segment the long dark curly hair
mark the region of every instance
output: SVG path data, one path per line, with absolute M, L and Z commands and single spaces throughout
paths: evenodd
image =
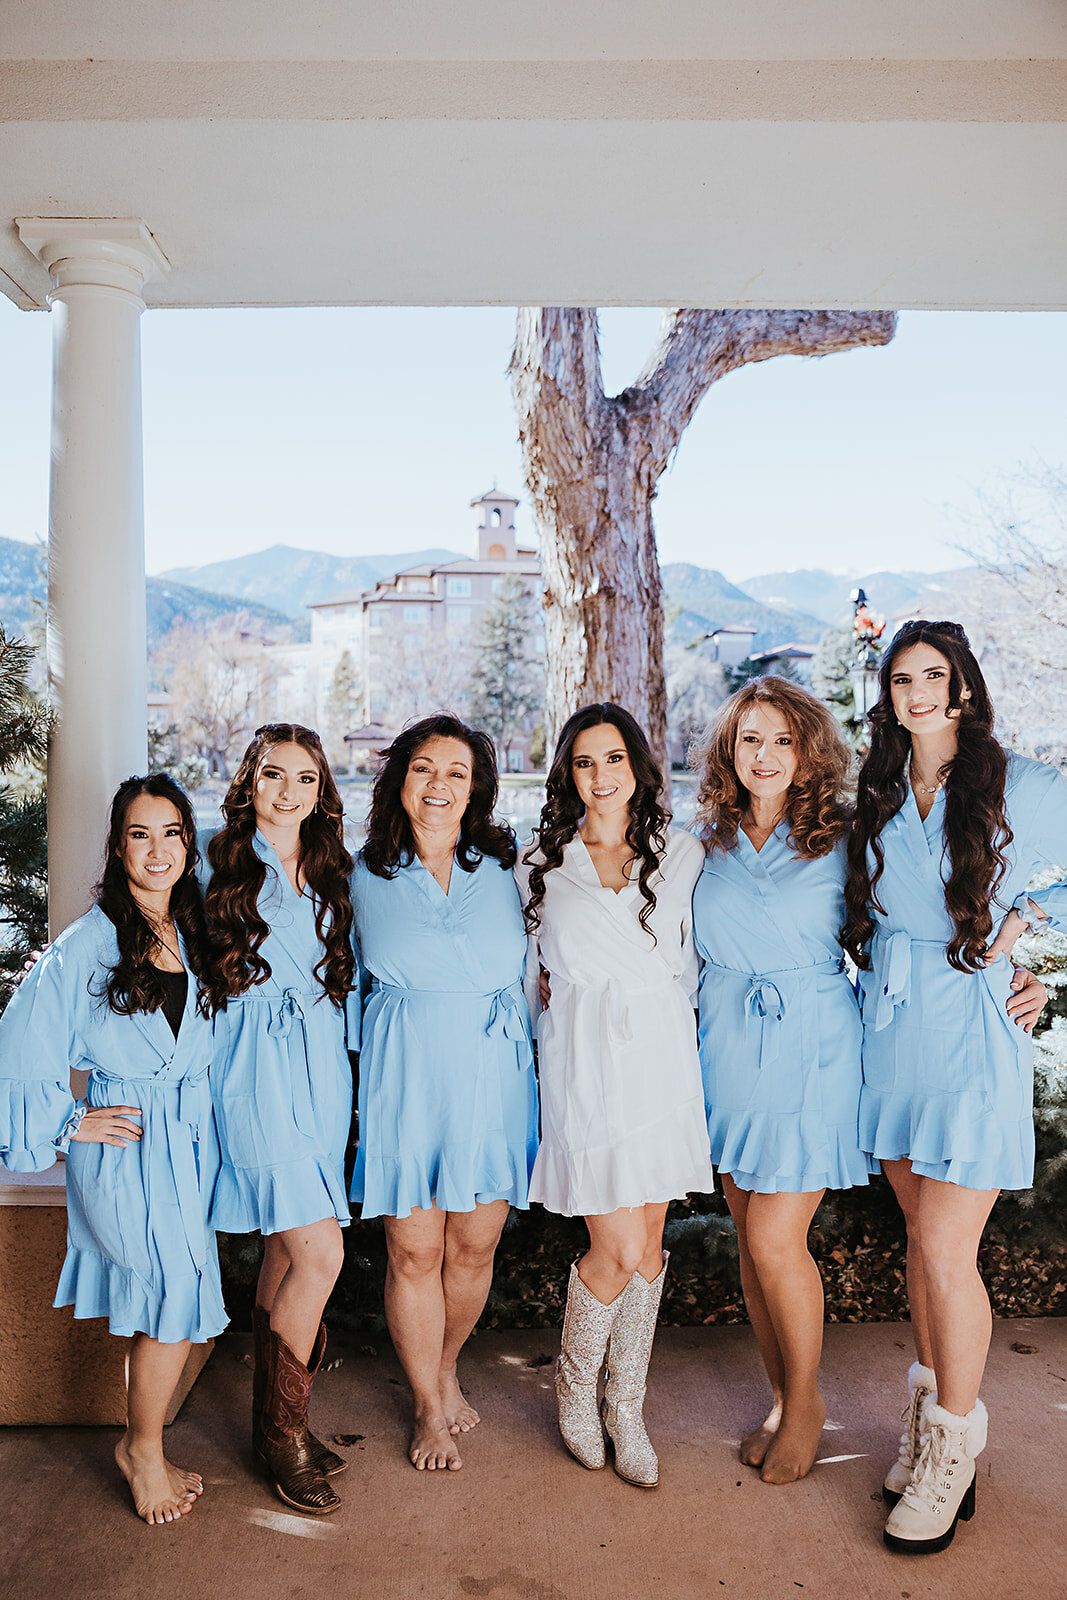
M 869 965 L 866 947 L 875 927 L 870 908 L 885 912 L 877 897 L 877 886 L 885 866 L 881 832 L 907 799 L 911 737 L 897 721 L 891 699 L 891 680 L 900 655 L 916 644 L 927 644 L 944 656 L 949 668 L 949 707 L 959 715 L 957 753 L 942 771 L 945 793 L 944 837 L 950 870 L 945 886 L 945 904 L 955 928 L 946 948 L 949 964 L 961 973 L 980 970 L 993 923 L 992 903 L 1007 866 L 1005 851 L 1013 838 L 1005 808 L 1006 753 L 993 734 L 994 713 L 988 690 L 963 628 L 956 622 L 919 620 L 903 624 L 885 652 L 880 672 L 880 697 L 869 717 L 871 744 L 858 778 L 856 821 L 848 845 L 849 873 L 846 888 L 846 919 L 841 942 L 861 968 Z M 874 856 L 874 872 L 870 871 L 868 851 Z
M 784 811 L 790 822 L 789 842 L 798 856 L 815 858 L 827 855 L 848 831 L 854 813 L 846 795 L 852 758 L 842 736 L 840 726 L 827 707 L 807 690 L 771 674 L 740 687 L 721 707 L 704 741 L 690 752 L 689 763 L 700 775 L 695 829 L 709 851 L 733 849 L 741 820 L 752 799 L 737 775 L 734 760 L 740 726 L 747 712 L 759 705 L 771 707 L 783 717 L 792 736 L 797 763 L 794 779 L 785 798 Z
M 354 982 L 354 959 L 350 939 L 352 916 L 349 881 L 353 863 L 343 838 L 343 806 L 317 734 L 302 725 L 281 723 L 259 727 L 245 752 L 221 806 L 226 824 L 208 843 L 208 859 L 213 870 L 206 897 L 207 914 L 218 953 L 215 981 L 209 986 L 212 1011 L 219 1011 L 226 1000 L 268 980 L 272 968 L 259 951 L 271 930 L 258 909 L 258 898 L 266 879 L 267 865 L 255 852 L 253 841 L 258 826 L 252 796 L 257 774 L 275 747 L 294 742 L 309 754 L 320 776 L 316 808 L 300 824 L 301 873 L 314 898 L 316 930 L 324 952 L 312 972 L 334 1005 L 341 1007 Z
M 115 1013 L 125 1016 L 158 1010 L 167 994 L 164 980 L 152 959 L 162 946 L 160 938 L 134 898 L 121 854 L 128 813 L 134 800 L 144 795 L 168 800 L 178 813 L 186 855 L 185 868 L 170 894 L 169 912 L 184 943 L 186 958 L 199 988 L 198 1009 L 207 1014 L 206 993 L 212 981 L 213 963 L 197 869 L 200 859 L 197 847 L 195 818 L 189 798 L 173 779 L 164 773 L 128 777 L 119 787 L 111 803 L 104 869 L 95 891 L 95 902 L 115 927 L 120 960 L 109 971 L 99 995 Z
M 401 793 L 410 765 L 428 743 L 437 738 L 453 739 L 466 745 L 471 755 L 471 791 L 461 822 L 456 858 L 461 868 L 469 874 L 486 855 L 497 860 L 503 870 L 511 870 L 517 855 L 514 833 L 507 824 L 493 819 L 498 790 L 498 776 L 494 745 L 486 733 L 472 728 L 450 713 L 436 713 L 406 726 L 383 754 L 383 763 L 374 782 L 365 842 L 360 855 L 369 870 L 377 876 L 392 880 L 401 866 L 409 864 L 415 856 L 415 841 L 411 823 L 401 801 Z
M 547 873 L 562 864 L 565 847 L 575 838 L 584 810 L 572 773 L 573 749 L 578 736 L 589 728 L 608 724 L 616 728 L 626 748 L 637 786 L 630 800 L 626 841 L 640 865 L 638 881 L 644 903 L 638 919 L 647 932 L 648 920 L 657 903 L 651 881 L 661 864 L 671 814 L 662 805 L 663 779 L 644 732 L 628 710 L 610 703 L 595 703 L 576 710 L 561 729 L 546 783 L 546 797 L 534 843 L 522 859 L 531 866 L 529 881 L 530 896 L 525 911 L 527 931 L 534 934 L 539 926 Z

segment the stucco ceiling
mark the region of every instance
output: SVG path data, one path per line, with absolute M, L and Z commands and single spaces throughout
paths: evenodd
M 462 6 L 353 4 L 351 0 L 204 0 L 194 5 L 88 0 L 51 5 L 0 0 L 0 287 L 26 307 L 44 303 L 47 275 L 18 239 L 13 218 L 27 215 L 143 218 L 171 263 L 170 276 L 147 290 L 150 305 L 469 303 L 1064 306 L 1067 8 L 1058 0 L 820 0 L 751 0 L 744 6 L 717 0 L 604 0 L 596 6 L 480 0 Z

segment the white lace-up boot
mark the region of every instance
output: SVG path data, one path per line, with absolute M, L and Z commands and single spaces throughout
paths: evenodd
M 936 1393 L 936 1379 L 933 1371 L 916 1361 L 910 1368 L 908 1374 L 909 1403 L 900 1416 L 906 1427 L 901 1437 L 898 1458 L 887 1472 L 882 1489 L 883 1499 L 891 1506 L 895 1505 L 911 1481 L 919 1457 L 921 1445 L 920 1428 L 923 1404 L 928 1396 Z
M 901 1553 L 933 1553 L 944 1549 L 952 1542 L 958 1520 L 970 1520 L 975 1510 L 976 1459 L 986 1445 L 988 1416 L 984 1405 L 979 1399 L 970 1413 L 962 1417 L 944 1410 L 931 1395 L 924 1404 L 921 1421 L 921 1450 L 913 1477 L 887 1521 L 883 1538 L 888 1547 Z
M 582 1281 L 575 1262 L 571 1267 L 560 1352 L 555 1371 L 555 1384 L 559 1413 L 559 1429 L 566 1448 L 582 1465 L 592 1470 L 603 1468 L 607 1459 L 597 1397 L 597 1389 L 614 1320 L 624 1297 L 620 1295 L 609 1306 L 601 1303 Z

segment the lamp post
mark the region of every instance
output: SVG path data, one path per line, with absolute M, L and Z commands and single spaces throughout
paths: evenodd
M 879 673 L 881 661 L 881 638 L 886 625 L 885 620 L 871 611 L 864 589 L 856 588 L 850 595 L 854 613 L 853 630 L 853 657 L 848 666 L 852 687 L 856 721 L 863 722 L 877 702 L 880 692 Z

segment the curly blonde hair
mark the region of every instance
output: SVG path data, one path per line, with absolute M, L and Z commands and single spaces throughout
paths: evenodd
M 749 794 L 738 778 L 733 761 L 739 730 L 746 713 L 757 704 L 773 708 L 785 719 L 792 736 L 797 757 L 797 773 L 786 797 L 785 812 L 790 822 L 789 842 L 799 856 L 815 858 L 828 854 L 849 829 L 852 818 L 849 790 L 853 757 L 830 710 L 807 690 L 776 676 L 763 676 L 743 686 L 723 704 L 703 743 L 690 750 L 689 765 L 700 774 L 695 829 L 709 851 L 735 847 L 740 822 L 750 803 Z

